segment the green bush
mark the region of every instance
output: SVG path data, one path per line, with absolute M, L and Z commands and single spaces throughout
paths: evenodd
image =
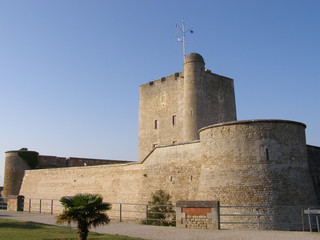
M 163 190 L 159 190 L 153 193 L 152 194 L 152 201 L 149 201 L 148 204 L 151 205 L 148 209 L 147 219 L 142 221 L 142 224 L 152 225 L 165 226 L 175 226 L 175 216 L 171 200 L 171 196 L 164 191 Z

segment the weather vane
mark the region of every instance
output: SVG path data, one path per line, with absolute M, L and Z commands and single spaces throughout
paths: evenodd
M 185 33 L 191 32 L 189 33 L 193 34 L 195 32 L 191 29 L 189 29 L 185 31 L 185 27 L 184 18 L 182 20 L 182 30 L 178 24 L 176 24 L 176 28 L 178 28 L 181 32 L 180 36 L 179 34 L 177 38 L 177 39 L 180 43 L 182 40 L 183 44 L 183 59 L 184 61 L 186 57 L 185 42 Z M 182 39 L 181 40 L 181 36 L 182 34 Z

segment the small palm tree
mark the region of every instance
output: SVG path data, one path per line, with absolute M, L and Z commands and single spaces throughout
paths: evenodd
M 77 223 L 78 232 L 79 240 L 86 240 L 88 235 L 89 230 L 88 230 L 91 226 L 96 227 L 104 224 L 108 224 L 110 221 L 109 217 L 103 213 L 111 208 L 111 203 L 103 203 L 103 198 L 98 194 L 76 194 L 78 195 L 67 197 L 69 196 L 63 197 L 59 200 L 64 207 L 64 210 L 61 214 L 57 216 L 57 223 L 62 224 L 60 223 L 66 222 L 70 223 L 73 222 Z

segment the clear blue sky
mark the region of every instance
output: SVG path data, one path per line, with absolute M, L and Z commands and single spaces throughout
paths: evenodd
M 184 16 L 187 28 L 193 28 L 195 34 L 187 36 L 187 53 L 198 52 L 204 57 L 207 68 L 214 72 L 234 79 L 238 120 L 253 119 L 283 119 L 299 121 L 307 124 L 306 135 L 308 144 L 320 146 L 320 115 L 319 110 L 320 96 L 320 0 L 264 0 L 152 1 L 126 0 L 108 1 L 50 0 L 6 1 L 0 0 L 0 179 L 0 186 L 3 182 L 5 151 L 26 147 L 43 155 L 49 155 L 129 160 L 138 160 L 138 117 L 139 85 L 179 71 L 183 69 L 182 44 L 175 39 L 179 33 L 176 26 Z

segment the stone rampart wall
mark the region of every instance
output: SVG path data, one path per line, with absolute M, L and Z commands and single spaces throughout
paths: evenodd
M 98 166 L 76 167 L 53 169 L 30 170 L 26 171 L 20 193 L 27 198 L 36 198 L 59 199 L 63 196 L 70 196 L 79 193 L 98 193 L 102 195 L 106 201 L 115 202 L 140 202 L 140 193 L 139 189 L 142 185 L 143 173 L 141 164 L 123 164 L 119 165 L 108 165 Z
M 58 199 L 63 196 L 81 193 L 99 193 L 104 197 L 105 201 L 129 203 L 147 203 L 151 198 L 151 193 L 163 189 L 171 195 L 173 205 L 177 201 L 219 201 L 222 206 L 230 205 L 239 206 L 287 206 L 316 205 L 317 203 L 309 171 L 305 141 L 305 125 L 295 122 L 275 120 L 257 120 L 225 123 L 211 126 L 200 130 L 200 141 L 162 146 L 156 147 L 152 152 L 143 162 L 127 164 L 36 170 L 30 170 L 26 171 L 20 193 L 27 198 L 45 198 Z M 285 210 L 272 213 L 267 221 L 274 223 L 271 228 L 290 229 L 290 227 L 282 224 L 291 221 L 300 221 L 300 212 L 289 213 Z
M 192 143 L 157 147 L 149 157 L 142 163 L 134 163 L 97 166 L 75 167 L 55 169 L 43 169 L 26 171 L 20 193 L 27 198 L 37 198 L 58 199 L 63 196 L 68 195 L 73 195 L 77 193 L 98 193 L 102 195 L 106 201 L 112 202 L 135 203 L 146 203 L 150 200 L 152 192 L 162 189 L 170 193 L 173 197 L 173 203 L 178 199 L 193 199 L 196 191 L 200 165 L 199 151 L 200 143 L 198 141 Z

